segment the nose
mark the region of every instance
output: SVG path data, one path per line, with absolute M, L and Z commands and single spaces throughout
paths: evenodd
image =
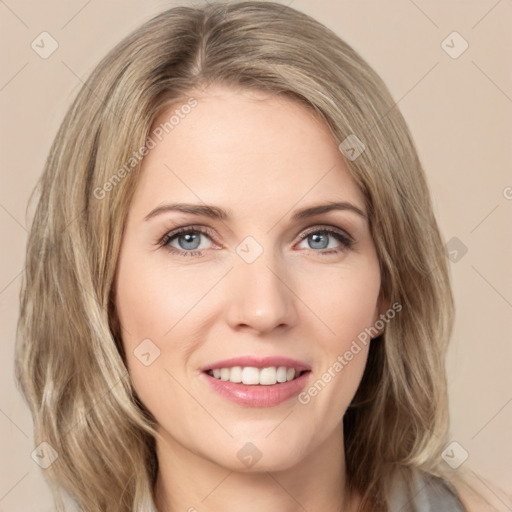
M 293 292 L 292 276 L 275 256 L 265 251 L 254 261 L 249 263 L 240 258 L 236 261 L 233 269 L 227 277 L 226 288 L 226 297 L 224 313 L 228 323 L 234 330 L 241 330 L 252 331 L 257 335 L 267 334 L 277 328 L 284 329 L 291 327 L 297 321 L 296 298 Z

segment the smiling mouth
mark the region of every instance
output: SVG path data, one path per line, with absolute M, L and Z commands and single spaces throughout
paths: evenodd
M 309 370 L 298 371 L 294 368 L 284 366 L 259 368 L 248 366 L 244 367 L 240 366 L 233 366 L 206 370 L 205 373 L 211 377 L 219 380 L 255 386 L 260 385 L 264 386 L 280 384 L 295 380 L 305 373 L 309 372 Z

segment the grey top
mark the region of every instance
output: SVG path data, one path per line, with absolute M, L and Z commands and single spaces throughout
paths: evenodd
M 398 481 L 394 487 L 388 504 L 389 508 L 389 512 L 468 512 L 457 497 L 441 479 L 424 473 L 418 473 L 416 478 L 412 483 L 411 494 L 405 491 L 406 487 L 402 481 Z M 148 512 L 158 512 L 154 504 L 141 509 Z
M 412 493 L 407 493 L 404 491 L 405 487 L 400 484 L 397 485 L 390 500 L 390 504 L 389 508 L 390 512 L 466 512 L 465 508 L 456 495 L 441 479 L 430 475 L 424 474 L 418 476 L 416 480 L 412 483 Z

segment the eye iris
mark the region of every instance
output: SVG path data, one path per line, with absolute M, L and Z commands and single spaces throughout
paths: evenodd
M 309 236 L 311 242 L 310 245 L 311 248 L 319 249 L 323 249 L 327 248 L 328 244 L 328 235 L 324 234 L 320 234 L 316 233 Z
M 181 235 L 178 238 L 179 244 L 182 249 L 197 249 L 197 248 L 200 244 L 200 234 L 192 233 L 189 233 Z M 186 240 L 184 244 L 181 243 L 182 240 Z

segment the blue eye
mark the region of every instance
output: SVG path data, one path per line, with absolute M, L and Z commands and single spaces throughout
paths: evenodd
M 188 256 L 202 256 L 202 250 L 209 248 L 207 247 L 201 246 L 201 238 L 204 237 L 210 238 L 207 231 L 199 228 L 182 228 L 174 232 L 166 234 L 161 241 L 161 245 L 167 248 L 171 252 L 179 255 Z M 178 247 L 171 244 L 176 241 L 178 243 Z
M 189 226 L 168 233 L 159 241 L 159 245 L 166 248 L 169 252 L 181 256 L 195 256 L 199 257 L 204 256 L 204 250 L 210 248 L 207 242 L 206 246 L 202 243 L 202 239 L 205 238 L 212 242 L 212 238 L 209 230 L 199 226 L 195 227 Z M 312 251 L 321 255 L 326 255 L 340 253 L 348 249 L 353 245 L 354 241 L 349 235 L 335 229 L 317 226 L 300 235 L 301 243 L 307 241 L 308 245 L 307 249 Z M 337 243 L 331 244 L 334 239 Z
M 331 254 L 340 252 L 351 247 L 354 242 L 351 238 L 342 232 L 331 229 L 325 228 L 321 229 L 312 230 L 300 236 L 302 241 L 306 240 L 308 243 L 309 249 L 313 249 L 320 254 Z M 341 249 L 335 245 L 333 247 L 330 243 L 330 238 L 335 240 L 342 245 Z M 326 252 L 325 249 L 331 249 Z

